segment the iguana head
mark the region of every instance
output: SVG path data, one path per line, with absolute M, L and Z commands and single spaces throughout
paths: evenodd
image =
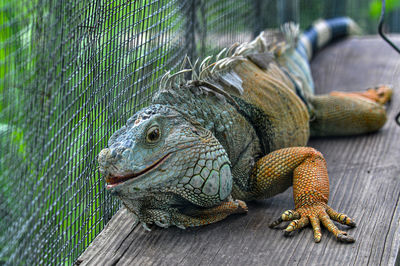
M 177 194 L 193 203 L 198 203 L 204 205 L 212 205 L 228 197 L 232 188 L 232 184 L 229 161 L 225 151 L 213 134 L 194 120 L 169 107 L 161 105 L 153 105 L 140 111 L 128 120 L 126 125 L 113 134 L 109 140 L 108 147 L 100 152 L 98 159 L 101 172 L 107 183 L 107 189 L 118 195 L 122 200 L 127 199 L 132 200 L 163 192 L 173 193 Z

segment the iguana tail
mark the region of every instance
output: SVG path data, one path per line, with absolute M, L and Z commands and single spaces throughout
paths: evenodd
M 347 17 L 340 17 L 331 19 L 323 20 L 318 20 L 311 26 L 301 34 L 296 49 L 302 56 L 310 60 L 316 52 L 331 42 L 337 39 L 351 35 L 360 33 L 360 29 L 356 23 L 351 19 Z

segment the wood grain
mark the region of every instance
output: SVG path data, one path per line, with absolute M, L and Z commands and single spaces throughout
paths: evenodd
M 311 229 L 307 228 L 289 237 L 284 237 L 282 231 L 269 229 L 267 225 L 285 210 L 293 208 L 292 193 L 291 189 L 271 199 L 249 203 L 249 214 L 232 216 L 221 222 L 200 228 L 184 230 L 173 228 L 165 229 L 153 228 L 153 232 L 147 232 L 140 226 L 134 226 L 132 217 L 123 208 L 118 212 L 92 244 L 80 257 L 76 263 L 82 265 L 274 265 L 390 265 L 399 264 L 400 230 L 400 127 L 395 124 L 394 117 L 400 109 L 400 56 L 378 37 L 364 37 L 351 39 L 334 44 L 317 55 L 312 64 L 312 68 L 318 94 L 336 90 L 352 91 L 364 89 L 377 84 L 394 84 L 395 92 L 392 103 L 388 108 L 389 120 L 382 130 L 375 134 L 352 137 L 313 139 L 309 144 L 322 152 L 327 160 L 330 179 L 330 206 L 355 218 L 359 226 L 349 230 L 344 226 L 338 226 L 347 231 L 357 239 L 356 243 L 350 245 L 339 243 L 324 229 L 321 243 L 314 244 Z M 400 36 L 394 36 L 397 43 L 400 43 Z

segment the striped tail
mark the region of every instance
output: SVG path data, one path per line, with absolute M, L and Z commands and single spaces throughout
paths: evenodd
M 316 52 L 334 40 L 350 35 L 360 33 L 360 29 L 356 23 L 351 19 L 347 17 L 339 17 L 335 18 L 326 20 L 318 20 L 301 35 L 296 49 L 303 57 L 310 60 Z

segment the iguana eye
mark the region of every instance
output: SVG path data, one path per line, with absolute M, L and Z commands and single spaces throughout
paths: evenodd
M 152 127 L 148 129 L 146 136 L 146 141 L 149 143 L 153 143 L 157 142 L 160 138 L 160 130 L 158 126 L 152 126 Z

